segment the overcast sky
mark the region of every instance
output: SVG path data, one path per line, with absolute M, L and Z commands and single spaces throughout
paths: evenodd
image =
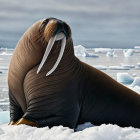
M 0 45 L 4 47 L 15 47 L 16 44 L 20 37 L 28 27 L 32 25 L 36 21 L 40 19 L 50 17 L 54 17 L 59 18 L 67 22 L 70 26 L 72 30 L 74 43 L 76 45 L 81 44 L 87 47 L 112 47 L 127 48 L 132 47 L 136 45 L 140 45 L 140 0 L 0 0 Z

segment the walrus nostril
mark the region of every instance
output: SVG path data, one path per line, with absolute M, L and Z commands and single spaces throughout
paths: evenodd
M 57 29 L 55 33 L 56 34 L 58 34 L 62 32 L 65 34 L 67 40 L 69 36 L 68 33 L 68 31 L 67 31 L 63 22 L 59 20 L 58 22 L 57 20 Z

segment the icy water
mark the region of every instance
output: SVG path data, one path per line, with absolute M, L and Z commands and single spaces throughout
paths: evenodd
M 105 52 L 94 49 L 90 49 L 87 51 L 91 54 L 95 54 L 99 57 L 79 57 L 79 59 L 99 69 L 108 74 L 115 79 L 116 79 L 116 74 L 119 72 L 124 73 L 122 72 L 126 72 L 128 73 L 134 77 L 136 76 L 140 77 L 140 49 L 133 49 L 133 55 L 128 57 L 124 57 L 123 49 L 119 49 L 113 50 L 114 52 L 113 56 L 107 56 L 108 51 Z M 13 53 L 13 50 L 7 49 L 0 49 L 0 111 L 4 111 L 9 110 L 9 104 L 8 93 L 8 89 L 7 80 L 9 63 Z M 111 67 L 114 66 L 116 67 Z

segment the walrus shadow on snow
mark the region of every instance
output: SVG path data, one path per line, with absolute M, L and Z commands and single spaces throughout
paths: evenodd
M 19 41 L 17 45 L 11 60 L 9 69 L 8 78 L 10 105 L 10 124 L 13 125 L 25 124 L 40 127 L 48 126 L 50 127 L 60 125 L 67 126 L 71 128 L 76 128 L 77 125 L 86 122 L 90 122 L 96 125 L 107 123 L 116 124 L 123 127 L 126 126 L 132 126 L 140 129 L 140 95 L 124 86 L 120 84 L 104 73 L 79 60 L 74 54 L 74 50 L 70 27 L 64 22 L 55 18 L 48 18 L 45 20 L 41 20 L 32 25 L 24 34 Z

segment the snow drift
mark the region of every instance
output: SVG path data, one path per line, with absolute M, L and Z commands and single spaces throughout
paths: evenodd
M 101 126 L 93 126 L 93 125 L 89 123 L 85 123 L 85 124 L 78 126 L 79 131 L 74 132 L 74 130 L 66 127 L 61 126 L 53 127 L 50 129 L 47 127 L 41 128 L 37 128 L 24 125 L 17 126 L 13 126 L 1 125 L 0 128 L 0 139 L 3 140 L 10 140 L 12 137 L 12 140 L 139 140 L 140 138 L 140 129 L 136 129 L 131 127 L 126 128 L 122 128 L 116 125 L 107 124 L 109 125 L 102 124 Z

